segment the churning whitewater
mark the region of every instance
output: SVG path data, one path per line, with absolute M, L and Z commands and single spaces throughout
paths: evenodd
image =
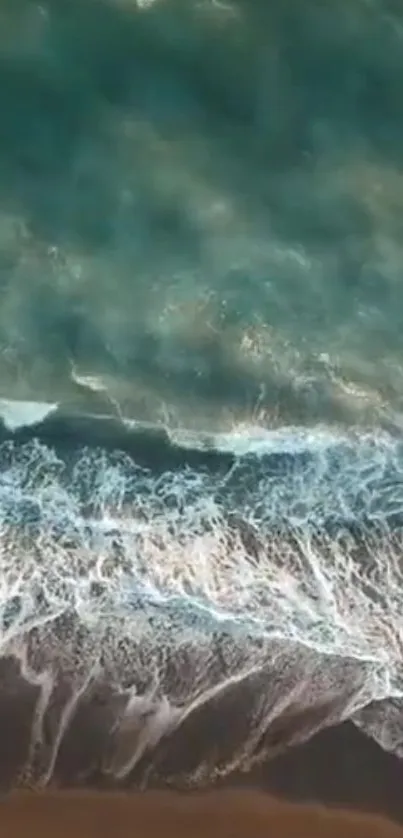
M 247 443 L 246 435 L 195 445 L 165 436 L 165 456 L 156 458 L 157 434 L 150 430 L 121 426 L 127 445 L 95 447 L 80 443 L 76 420 L 55 416 L 33 426 L 3 431 L 0 449 L 0 529 L 1 639 L 3 661 L 35 691 L 28 747 L 18 771 L 18 783 L 47 784 L 63 773 L 63 751 L 80 707 L 93 701 L 94 691 L 107 689 L 114 708 L 105 753 L 99 756 L 97 770 L 108 781 L 202 783 L 304 739 L 323 726 L 351 717 L 387 748 L 399 752 L 401 736 L 403 589 L 402 580 L 403 442 L 384 434 L 340 434 L 292 429 L 263 434 Z M 222 720 L 220 738 L 195 744 L 180 770 L 169 756 L 182 736 L 193 736 L 204 715 Z

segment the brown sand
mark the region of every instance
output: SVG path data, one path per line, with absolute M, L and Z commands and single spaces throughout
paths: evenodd
M 12 794 L 0 802 L 0 822 L 1 834 L 10 838 L 83 838 L 175 838 L 269 838 L 310 838 L 350 836 L 356 838 L 403 838 L 403 828 L 379 817 L 316 806 L 304 806 L 277 801 L 264 794 L 253 792 L 222 791 L 191 795 L 151 792 L 129 795 L 114 793 L 97 793 L 93 795 L 77 792 Z

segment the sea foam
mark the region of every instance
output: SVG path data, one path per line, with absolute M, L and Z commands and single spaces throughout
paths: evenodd
M 4 423 L 0 448 L 0 639 L 3 658 L 18 657 L 21 674 L 38 692 L 22 782 L 47 783 L 55 775 L 59 754 L 78 709 L 96 689 L 107 686 L 119 706 L 107 753 L 98 769 L 118 783 L 142 765 L 144 782 L 154 775 L 176 778 L 177 771 L 169 763 L 169 748 L 183 736 L 192 737 L 198 720 L 233 713 L 231 731 L 222 730 L 222 744 L 195 746 L 181 776 L 196 785 L 305 738 L 318 728 L 351 717 L 389 749 L 400 752 L 400 723 L 403 590 L 402 583 L 403 445 L 386 434 L 343 434 L 291 428 L 247 440 L 209 440 L 192 447 L 165 430 L 126 425 L 114 439 L 109 418 L 68 417 L 49 409 L 40 422 L 13 431 Z M 89 445 L 91 436 L 108 441 L 108 445 Z M 45 734 L 49 713 L 53 719 L 51 736 Z

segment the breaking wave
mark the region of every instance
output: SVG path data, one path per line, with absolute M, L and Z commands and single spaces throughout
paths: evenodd
M 386 434 L 335 434 L 286 429 L 241 444 L 237 438 L 192 447 L 161 431 L 121 425 L 121 438 L 102 445 L 89 446 L 82 421 L 52 412 L 39 423 L 9 430 L 3 425 L 0 448 L 0 607 L 2 684 L 20 677 L 33 696 L 27 745 L 11 783 L 34 784 L 79 780 L 95 770 L 104 783 L 204 783 L 305 739 L 322 727 L 350 717 L 385 747 L 399 754 L 401 737 L 403 587 L 402 582 L 403 444 Z M 78 760 L 66 770 L 66 756 L 83 712 L 90 729 L 98 706 L 109 707 L 102 748 L 85 769 Z M 99 428 L 110 420 L 87 418 L 87 435 L 100 439 Z

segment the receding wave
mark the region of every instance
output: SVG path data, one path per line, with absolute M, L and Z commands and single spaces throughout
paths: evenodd
M 322 727 L 349 717 L 387 748 L 400 754 L 402 679 L 402 604 L 403 442 L 382 433 L 338 435 L 289 428 L 248 442 L 227 438 L 219 443 L 182 444 L 165 430 L 126 425 L 101 417 L 67 417 L 55 408 L 41 422 L 2 426 L 0 437 L 0 549 L 1 701 L 9 704 L 16 720 L 22 705 L 31 718 L 25 744 L 7 782 L 13 785 L 82 782 L 91 775 L 104 784 L 203 784 L 305 739 Z M 83 740 L 93 732 L 94 742 L 85 757 Z

